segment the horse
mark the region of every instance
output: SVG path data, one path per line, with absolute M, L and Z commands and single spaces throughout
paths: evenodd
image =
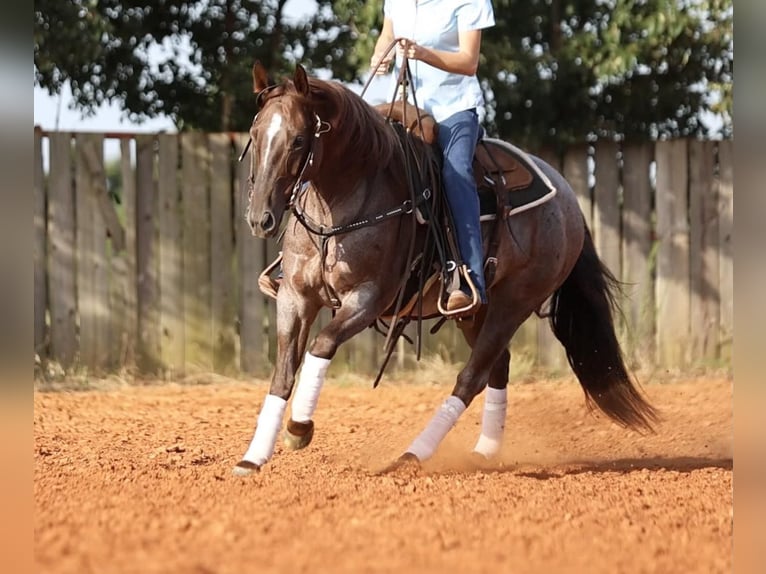
M 273 84 L 265 68 L 257 62 L 252 69 L 253 89 L 259 107 L 249 131 L 250 173 L 247 186 L 248 206 L 245 215 L 255 237 L 272 238 L 282 231 L 282 275 L 276 297 L 277 356 L 269 390 L 263 402 L 250 444 L 232 472 L 243 477 L 261 469 L 273 455 L 299 368 L 300 375 L 283 435 L 284 444 L 292 450 L 307 447 L 314 434 L 313 416 L 328 368 L 339 347 L 392 309 L 412 258 L 407 246 L 422 247 L 422 226 L 415 217 L 401 139 L 383 115 L 359 95 L 341 83 L 310 77 L 299 63 L 292 77 Z M 505 225 L 495 226 L 496 266 L 488 290 L 488 301 L 470 318 L 457 321 L 471 352 L 450 393 L 428 424 L 394 463 L 417 464 L 430 458 L 464 411 L 481 392 L 486 391 L 481 432 L 473 451 L 489 459 L 500 452 L 507 406 L 511 339 L 524 321 L 550 300 L 550 323 L 585 394 L 588 408 L 596 407 L 618 425 L 640 433 L 653 432 L 659 415 L 628 371 L 615 330 L 616 295 L 621 285 L 600 259 L 573 190 L 561 173 L 531 153 L 532 161 L 558 191 L 550 200 L 508 218 Z M 309 331 L 320 309 L 333 308 L 333 316 L 308 345 Z M 434 317 L 433 297 L 408 311 L 412 314 Z

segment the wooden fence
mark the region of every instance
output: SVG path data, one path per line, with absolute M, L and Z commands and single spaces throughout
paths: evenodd
M 35 351 L 43 361 L 54 360 L 66 368 L 86 368 L 91 372 L 105 372 L 126 366 L 173 375 L 193 371 L 268 375 L 275 356 L 275 305 L 258 291 L 257 276 L 278 251 L 275 242 L 252 238 L 243 216 L 242 192 L 248 162 L 237 163 L 236 157 L 246 141 L 246 134 L 152 134 L 46 133 L 35 129 L 35 242 L 34 321 Z M 560 154 L 543 150 L 538 154 L 562 171 L 575 189 L 601 256 L 613 273 L 628 284 L 619 329 L 627 356 L 636 365 L 679 368 L 730 363 L 733 332 L 733 208 L 732 142 L 679 140 L 631 145 L 606 141 L 572 146 Z M 515 359 L 554 370 L 567 369 L 563 352 L 545 321 L 533 317 L 521 328 L 512 345 Z M 379 367 L 384 338 L 370 328 L 342 347 L 337 361 L 356 371 L 373 372 Z M 447 361 L 462 361 L 468 353 L 451 321 L 438 333 L 425 339 L 423 356 L 438 354 Z M 106 183 L 105 141 L 119 142 L 120 195 L 117 201 Z M 414 359 L 414 350 L 402 341 L 392 362 L 393 367 L 409 367 Z

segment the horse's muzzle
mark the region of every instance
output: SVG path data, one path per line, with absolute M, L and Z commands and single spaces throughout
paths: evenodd
M 247 221 L 251 229 L 252 234 L 259 237 L 266 238 L 273 236 L 277 230 L 277 221 L 273 214 L 269 211 L 265 211 L 261 216 L 259 221 L 256 222 L 255 215 L 251 209 L 248 209 L 247 216 Z

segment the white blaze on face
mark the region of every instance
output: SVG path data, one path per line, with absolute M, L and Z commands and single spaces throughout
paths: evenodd
M 267 141 L 266 148 L 263 160 L 264 165 L 267 163 L 269 154 L 273 139 L 277 134 L 280 130 L 282 125 L 282 117 L 279 113 L 275 113 L 272 118 L 271 122 L 267 130 Z

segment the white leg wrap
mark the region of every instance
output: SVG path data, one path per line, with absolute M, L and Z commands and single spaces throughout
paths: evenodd
M 269 394 L 264 401 L 258 419 L 254 436 L 242 460 L 261 466 L 271 458 L 282 422 L 286 406 L 286 401 L 279 397 Z
M 497 454 L 500 450 L 503 438 L 507 408 L 507 388 L 497 389 L 487 387 L 485 391 L 485 398 L 482 422 L 482 431 L 474 449 L 474 451 L 488 458 Z
M 305 356 L 295 394 L 292 403 L 292 420 L 296 422 L 307 422 L 311 420 L 316 408 L 320 392 L 324 382 L 326 373 L 331 361 L 332 360 L 316 357 L 307 352 Z
M 440 443 L 444 438 L 449 430 L 454 426 L 461 414 L 465 411 L 466 407 L 462 400 L 453 396 L 449 396 L 444 402 L 430 421 L 427 426 L 408 448 L 406 452 L 415 455 L 421 462 L 431 457 Z

